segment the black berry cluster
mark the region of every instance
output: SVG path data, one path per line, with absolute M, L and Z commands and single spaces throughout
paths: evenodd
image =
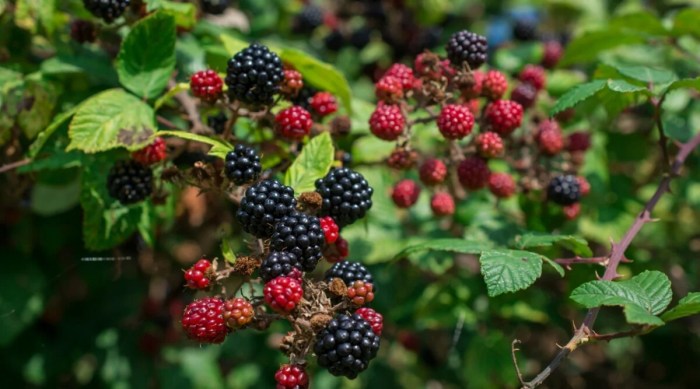
M 151 169 L 133 160 L 123 160 L 117 162 L 111 169 L 107 178 L 107 186 L 109 195 L 125 205 L 135 203 L 143 200 L 152 194 L 153 186 L 153 173 Z
M 223 134 L 228 118 L 225 113 L 219 112 L 218 114 L 212 115 L 207 118 L 207 122 L 208 126 L 212 129 L 218 134 Z
M 340 314 L 330 321 L 328 325 L 317 334 L 317 339 L 313 349 L 317 356 L 319 365 L 328 369 L 330 373 L 336 376 L 344 376 L 353 379 L 368 367 L 369 361 L 375 357 L 379 349 L 380 339 L 374 332 L 370 324 L 361 316 L 357 314 L 352 315 Z
M 350 285 L 356 281 L 363 281 L 367 283 L 373 283 L 373 278 L 370 272 L 360 263 L 349 261 L 343 261 L 335 264 L 328 270 L 326 272 L 324 278 L 327 282 L 335 278 L 339 278 L 343 280 L 346 285 Z
M 579 201 L 581 195 L 580 184 L 576 176 L 572 175 L 563 175 L 552 178 L 548 186 L 547 191 L 548 199 L 556 203 L 564 206 L 573 204 Z
M 311 100 L 316 93 L 319 91 L 314 88 L 306 85 L 301 88 L 296 95 L 291 98 L 292 103 L 296 106 L 299 106 L 307 110 L 311 110 Z
M 526 41 L 532 41 L 537 39 L 537 26 L 536 21 L 528 19 L 519 19 L 514 22 L 513 28 L 513 38 L 516 40 L 525 42 Z
M 317 180 L 315 184 L 316 190 L 323 198 L 322 209 L 322 216 L 332 216 L 336 223 L 341 227 L 351 224 L 357 220 L 362 218 L 371 207 L 373 190 L 361 174 L 348 168 L 339 168 L 330 171 L 324 178 Z
M 201 7 L 203 12 L 216 15 L 223 14 L 226 9 L 229 5 L 229 0 L 201 0 Z
M 83 3 L 86 9 L 92 13 L 93 15 L 102 19 L 107 23 L 111 23 L 122 15 L 129 4 L 131 0 L 83 0 Z
M 260 268 L 259 273 L 263 281 L 267 282 L 277 277 L 289 275 L 295 268 L 301 271 L 301 266 L 296 256 L 289 252 L 280 251 L 282 252 L 272 251 L 263 261 Z
M 253 43 L 245 49 L 234 55 L 228 62 L 227 73 L 225 81 L 229 89 L 229 97 L 251 105 L 264 105 L 273 103 L 273 97 L 279 90 L 279 85 L 285 79 L 281 60 L 275 53 L 270 51 L 268 47 L 257 43 Z
M 324 23 L 324 16 L 323 9 L 316 5 L 307 5 L 296 15 L 293 21 L 293 32 L 298 33 L 309 33 Z
M 258 179 L 262 170 L 260 158 L 254 149 L 240 144 L 237 144 L 232 151 L 228 152 L 225 159 L 225 173 L 227 177 L 237 185 L 241 185 L 252 182 Z
M 451 36 L 446 46 L 447 55 L 450 62 L 455 68 L 460 68 L 466 61 L 471 69 L 476 69 L 486 62 L 487 58 L 487 39 L 483 36 L 464 30 L 456 33 Z
M 295 255 L 298 259 L 303 271 L 312 271 L 316 266 L 322 255 L 321 251 L 325 241 L 325 235 L 322 229 L 318 218 L 314 216 L 310 216 L 300 213 L 295 213 L 279 220 L 275 225 L 270 244 L 272 250 L 289 252 Z
M 268 238 L 272 235 L 275 224 L 284 217 L 292 214 L 295 210 L 296 201 L 294 197 L 294 192 L 292 188 L 282 184 L 278 181 L 273 179 L 269 179 L 260 182 L 248 188 L 241 202 L 238 210 L 236 216 L 245 231 L 252 234 L 261 239 Z

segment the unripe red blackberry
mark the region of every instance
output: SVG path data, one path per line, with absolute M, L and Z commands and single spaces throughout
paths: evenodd
M 378 100 L 390 103 L 394 103 L 402 99 L 404 94 L 402 85 L 401 80 L 395 77 L 391 76 L 383 76 L 375 85 L 375 94 Z
M 284 72 L 284 77 L 283 81 L 280 86 L 280 92 L 287 96 L 294 96 L 302 89 L 304 85 L 302 75 L 297 71 L 293 69 L 285 69 Z
M 358 306 L 362 306 L 373 301 L 374 297 L 373 284 L 369 283 L 360 280 L 358 280 L 347 286 L 347 296 L 353 305 Z
M 303 296 L 303 291 L 301 283 L 296 279 L 289 277 L 282 276 L 273 279 L 265 284 L 263 291 L 264 298 L 267 304 L 274 310 L 283 314 L 293 311 Z
M 383 104 L 378 104 L 377 107 L 371 116 L 369 120 L 370 129 L 373 134 L 382 140 L 391 141 L 395 140 L 403 133 L 405 125 L 405 119 L 399 107 L 395 105 Z
M 486 186 L 491 173 L 485 160 L 479 157 L 471 156 L 460 162 L 457 169 L 458 176 L 459 180 L 463 187 L 469 190 L 477 190 Z
M 275 374 L 275 379 L 277 383 L 276 389 L 307 389 L 309 386 L 309 377 L 303 366 L 286 364 L 281 366 Z
M 437 119 L 437 126 L 444 138 L 452 140 L 463 138 L 471 133 L 474 123 L 474 116 L 469 108 L 462 105 L 448 104 L 443 107 Z
M 538 127 L 538 132 L 536 138 L 540 151 L 544 154 L 551 156 L 558 154 L 564 148 L 564 141 L 561 129 L 558 123 L 552 120 L 544 120 Z
M 567 139 L 567 150 L 571 152 L 580 152 L 587 151 L 590 147 L 591 143 L 590 138 L 590 133 L 586 132 L 574 132 L 569 135 Z
M 581 196 L 587 196 L 590 192 L 590 188 L 591 190 L 590 184 L 586 178 L 582 176 L 577 176 L 577 180 L 579 184 L 580 188 L 580 192 Z
M 383 316 L 371 308 L 365 307 L 361 307 L 355 311 L 355 314 L 359 315 L 367 321 L 371 325 L 372 329 L 376 335 L 380 336 L 382 332 L 383 328 Z
M 318 92 L 311 97 L 310 105 L 311 109 L 317 114 L 321 116 L 327 116 L 334 113 L 338 110 L 338 106 L 337 102 L 335 98 L 331 93 L 327 92 Z
M 207 297 L 202 299 L 196 300 L 186 307 L 182 317 L 182 326 L 188 338 L 203 343 L 211 343 L 215 344 L 223 342 L 228 332 L 223 317 L 224 302 L 217 298 Z
M 492 173 L 489 177 L 488 182 L 488 186 L 491 193 L 500 198 L 506 198 L 511 197 L 515 193 L 516 189 L 516 184 L 513 178 L 510 174 L 504 173 Z
M 320 224 L 322 229 L 324 233 L 325 239 L 326 244 L 334 244 L 338 240 L 339 236 L 339 228 L 331 216 L 327 216 L 319 218 Z
M 92 13 L 93 15 L 102 19 L 107 23 L 111 23 L 125 12 L 126 8 L 130 3 L 130 0 L 83 0 L 83 3 L 86 9 Z
M 483 80 L 482 89 L 481 95 L 491 100 L 496 100 L 500 99 L 505 93 L 508 87 L 507 77 L 502 73 L 496 70 L 489 70 L 485 75 Z
M 542 61 L 542 66 L 548 69 L 551 69 L 555 67 L 559 61 L 563 53 L 563 46 L 557 41 L 553 40 L 545 43 Z
M 205 259 L 201 259 L 184 273 L 184 278 L 186 282 L 186 286 L 192 289 L 207 289 L 211 284 L 211 280 L 214 274 L 211 269 L 212 263 Z
M 251 303 L 247 300 L 243 298 L 234 298 L 224 302 L 223 315 L 224 321 L 229 328 L 234 329 L 243 327 L 252 321 L 254 314 L 254 309 Z
M 193 95 L 203 100 L 211 103 L 216 101 L 221 96 L 223 87 L 223 81 L 219 75 L 214 71 L 209 69 L 194 73 L 191 77 L 190 82 L 190 87 Z
M 519 73 L 519 80 L 524 83 L 528 83 L 534 86 L 538 91 L 543 89 L 546 84 L 546 75 L 544 70 L 542 67 L 534 65 L 528 65 Z
M 538 91 L 535 87 L 528 83 L 520 83 L 516 88 L 512 90 L 510 98 L 513 101 L 521 105 L 525 109 L 531 108 L 536 101 Z
M 349 254 L 349 246 L 347 241 L 340 236 L 339 236 L 335 243 L 331 245 L 327 245 L 324 249 L 323 254 L 326 259 L 329 263 L 337 263 L 347 258 Z
M 433 212 L 436 216 L 446 216 L 454 214 L 455 210 L 455 203 L 453 197 L 449 193 L 445 192 L 438 192 L 432 196 L 430 205 Z
M 415 151 L 406 149 L 406 148 L 399 147 L 399 148 L 394 149 L 390 155 L 387 159 L 387 165 L 392 168 L 399 170 L 404 170 L 411 169 L 415 164 L 418 157 L 417 153 Z
M 391 66 L 385 73 L 383 77 L 393 77 L 399 80 L 401 84 L 403 91 L 406 92 L 412 90 L 415 84 L 415 78 L 413 72 L 411 68 L 405 65 L 398 63 Z
M 139 150 L 132 153 L 132 159 L 140 163 L 145 166 L 149 166 L 162 161 L 166 158 L 167 154 L 167 146 L 162 138 L 156 137 L 152 143 L 142 149 Z
M 79 43 L 90 43 L 95 41 L 97 37 L 97 29 L 94 23 L 86 20 L 74 20 L 71 24 L 71 30 L 70 35 L 73 40 Z
M 405 179 L 398 182 L 394 187 L 392 193 L 392 199 L 396 205 L 401 208 L 408 208 L 414 205 L 417 201 L 419 197 L 420 193 L 420 186 L 414 181 L 409 179 Z
M 438 159 L 427 159 L 421 166 L 419 170 L 419 174 L 421 182 L 429 186 L 436 185 L 442 183 L 445 179 L 447 175 L 447 168 L 444 162 Z
M 491 103 L 486 107 L 485 116 L 486 120 L 492 130 L 498 133 L 502 136 L 506 136 L 513 132 L 517 128 L 521 125 L 523 113 L 523 109 L 521 105 L 515 102 L 507 100 L 498 100 Z
M 299 106 L 295 106 L 282 110 L 275 116 L 276 128 L 279 134 L 288 139 L 299 140 L 310 133 L 313 122 L 310 113 L 305 109 Z
M 487 56 L 487 42 L 486 38 L 477 34 L 464 30 L 455 33 L 451 36 L 446 46 L 446 50 L 448 58 L 453 67 L 460 69 L 466 61 L 470 69 L 476 69 L 486 62 Z
M 475 143 L 477 150 L 482 157 L 487 158 L 495 158 L 499 157 L 503 154 L 504 150 L 504 144 L 502 138 L 498 134 L 494 132 L 488 131 L 479 134 L 475 139 Z
M 227 73 L 225 81 L 228 87 L 228 93 L 231 98 L 253 106 L 266 105 L 273 103 L 273 96 L 279 91 L 279 87 L 284 78 L 282 63 L 279 57 L 267 47 L 258 43 L 254 43 L 236 54 L 228 61 Z
M 562 206 L 562 210 L 565 216 L 568 220 L 572 220 L 576 219 L 579 215 L 581 210 L 581 204 L 577 202 L 566 206 Z

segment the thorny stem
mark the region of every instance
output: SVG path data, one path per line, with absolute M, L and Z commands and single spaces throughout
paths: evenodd
M 659 132 L 659 144 L 662 152 L 663 164 L 663 171 L 668 172 L 670 157 L 669 159 L 668 144 L 667 137 L 665 133 L 662 117 L 662 106 L 666 96 L 665 92 L 660 99 L 652 98 L 651 102 L 654 107 L 654 119 Z M 653 87 L 650 83 L 649 90 Z
M 596 264 L 607 265 L 609 258 L 608 256 L 596 257 L 587 258 L 583 258 L 579 256 L 569 258 L 563 258 L 555 259 L 554 261 L 559 264 L 562 265 L 568 269 L 571 269 L 571 265 L 578 264 Z M 620 262 L 633 262 L 626 258 L 623 258 Z
M 644 225 L 652 220 L 651 213 L 660 199 L 669 189 L 671 180 L 678 176 L 683 165 L 690 153 L 700 145 L 700 133 L 681 146 L 679 151 L 674 160 L 669 173 L 663 176 L 656 191 L 632 224 L 619 243 L 613 243 L 608 263 L 602 280 L 612 280 L 618 277 L 617 270 L 618 266 L 625 259 L 624 253 Z M 610 335 L 596 335 L 592 333 L 592 329 L 601 308 L 597 307 L 588 310 L 583 321 L 567 344 L 561 349 L 547 367 L 543 370 L 531 381 L 522 383 L 522 389 L 532 389 L 542 384 L 570 353 L 580 346 L 592 340 L 608 340 L 623 336 L 624 333 L 619 333 L 614 336 Z M 643 333 L 638 331 L 629 333 L 634 335 Z

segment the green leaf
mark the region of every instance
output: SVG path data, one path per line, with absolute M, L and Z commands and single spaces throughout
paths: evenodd
M 490 297 L 527 288 L 541 275 L 542 267 L 542 260 L 540 255 L 532 252 L 516 250 L 499 250 L 483 251 L 480 257 L 481 269 L 487 288 Z
M 158 12 L 138 22 L 125 38 L 122 44 L 117 61 L 117 70 L 121 84 L 139 96 L 148 99 L 158 96 L 166 86 L 175 66 L 176 59 L 175 55 L 176 29 L 175 21 L 172 16 L 162 12 Z
M 689 34 L 700 38 L 700 23 L 697 22 L 700 20 L 700 9 L 694 8 L 686 8 L 677 14 L 674 20 L 672 32 L 677 36 Z
M 316 180 L 326 175 L 332 166 L 334 158 L 334 146 L 330 135 L 327 131 L 315 137 L 306 145 L 287 171 L 284 178 L 284 184 L 292 187 L 297 194 L 314 190 Z
M 532 233 L 528 233 L 528 234 L 517 236 L 515 240 L 515 248 L 522 249 L 537 247 L 549 247 L 556 244 L 573 252 L 574 254 L 586 257 L 592 256 L 593 254 L 586 240 L 580 237 L 572 235 L 559 235 Z
M 232 36 L 228 34 L 221 34 L 219 37 L 227 53 L 231 56 L 248 47 L 249 43 L 247 42 Z
M 233 149 L 233 145 L 223 139 L 181 131 L 158 131 L 155 136 L 173 136 L 184 139 L 207 144 L 214 146 L 209 150 L 209 155 L 211 155 L 224 159 L 226 154 Z
M 302 75 L 305 81 L 318 88 L 329 92 L 338 97 L 342 102 L 348 114 L 352 114 L 352 102 L 351 89 L 345 77 L 331 65 L 316 59 L 301 51 L 295 49 L 285 48 L 279 53 L 282 60 L 294 66 Z
M 579 64 L 589 62 L 595 60 L 601 52 L 620 46 L 627 45 L 632 45 L 644 42 L 645 38 L 642 36 L 634 33 L 621 31 L 616 29 L 587 32 L 571 41 L 568 46 L 565 53 L 559 62 L 558 66 L 564 67 L 575 64 Z
M 679 89 L 695 89 L 696 91 L 700 91 L 700 76 L 699 78 L 683 79 L 677 80 L 673 82 L 668 86 L 664 92 L 665 93 L 671 92 L 671 91 Z
M 30 158 L 35 158 L 38 154 L 43 148 L 46 142 L 51 136 L 57 130 L 69 119 L 75 114 L 80 106 L 76 106 L 65 112 L 59 114 L 54 117 L 53 120 L 45 130 L 39 133 L 37 137 L 34 142 L 30 146 L 28 154 Z
M 80 191 L 80 181 L 76 178 L 74 181 L 61 185 L 50 185 L 42 182 L 38 182 L 33 186 L 31 196 L 31 208 L 33 212 L 43 216 L 49 216 L 59 214 L 72 208 L 79 203 Z
M 177 3 L 172 1 L 158 0 L 152 0 L 147 2 L 147 10 L 150 12 L 160 9 L 164 11 L 164 12 L 173 16 L 177 25 L 186 28 L 191 28 L 195 26 L 197 19 L 197 10 L 195 5 L 191 3 Z
M 29 139 L 33 139 L 47 126 L 52 115 L 57 98 L 57 93 L 55 89 L 51 84 L 37 81 L 29 80 L 24 91 L 24 101 L 32 101 L 26 108 L 21 110 L 17 118 L 17 123 L 22 130 L 25 136 Z
M 648 34 L 651 35 L 667 35 L 669 31 L 664 27 L 659 18 L 652 14 L 653 13 L 643 11 L 618 16 L 611 20 L 609 26 L 616 29 Z
M 599 91 L 606 87 L 606 80 L 595 80 L 588 83 L 582 84 L 574 88 L 559 98 L 550 111 L 550 115 L 553 116 L 565 110 L 573 107 L 579 103 L 595 95 Z
M 441 239 L 434 239 L 408 246 L 393 257 L 396 259 L 407 257 L 417 253 L 429 251 L 444 251 L 468 254 L 479 254 L 484 250 L 491 249 L 492 245 L 485 241 L 472 241 L 463 239 L 451 238 L 445 238 Z
M 614 92 L 627 93 L 645 91 L 649 90 L 644 86 L 636 85 L 622 79 L 614 79 L 612 80 L 608 80 L 607 87 Z
M 665 323 L 674 320 L 698 314 L 700 313 L 700 292 L 694 292 L 689 294 L 680 300 L 676 306 L 669 310 L 664 313 L 661 317 Z
M 228 238 L 224 237 L 221 242 L 221 246 L 220 248 L 223 256 L 225 260 L 231 264 L 235 263 L 237 258 L 229 243 Z
M 134 96 L 120 89 L 112 89 L 99 94 L 82 103 L 71 122 L 69 130 L 70 143 L 66 150 L 78 149 L 88 153 L 94 153 L 120 147 L 124 147 L 130 150 L 135 150 L 143 147 L 149 143 L 156 127 L 152 108 Z
M 666 275 L 658 271 L 646 271 L 628 280 L 618 282 L 602 280 L 588 282 L 576 288 L 571 294 L 571 298 L 578 303 L 588 308 L 603 306 L 623 306 L 626 319 L 629 323 L 636 324 L 663 325 L 663 321 L 654 315 L 661 313 L 670 303 L 672 295 L 670 279 Z
M 664 84 L 669 83 L 677 79 L 677 77 L 675 73 L 667 69 L 644 66 L 628 65 L 610 65 L 622 75 L 630 78 L 634 80 L 640 81 L 646 84 L 650 83 L 657 84 Z

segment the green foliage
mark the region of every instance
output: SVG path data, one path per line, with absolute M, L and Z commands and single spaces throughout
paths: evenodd
M 515 247 L 519 249 L 524 249 L 538 247 L 549 247 L 556 244 L 571 251 L 576 255 L 587 257 L 592 256 L 593 254 L 586 240 L 578 236 L 570 235 L 558 235 L 535 233 L 529 233 L 524 235 L 520 235 L 515 238 Z
M 694 292 L 689 294 L 680 300 L 676 306 L 661 315 L 661 319 L 666 322 L 698 314 L 700 313 L 700 292 Z
M 531 252 L 518 250 L 489 250 L 481 253 L 480 259 L 481 271 L 487 286 L 489 296 L 494 297 L 503 293 L 514 292 L 529 287 L 541 275 L 542 267 L 542 260 L 540 255 Z
M 284 184 L 293 188 L 296 194 L 315 190 L 315 181 L 325 176 L 332 166 L 334 158 L 334 149 L 331 137 L 327 131 L 315 137 L 306 145 L 287 171 L 284 178 Z
M 226 141 L 218 137 L 202 135 L 192 133 L 183 131 L 158 131 L 155 136 L 174 136 L 179 138 L 198 142 L 211 145 L 212 147 L 209 151 L 209 155 L 215 156 L 219 158 L 224 159 L 227 153 L 233 149 L 233 145 Z

